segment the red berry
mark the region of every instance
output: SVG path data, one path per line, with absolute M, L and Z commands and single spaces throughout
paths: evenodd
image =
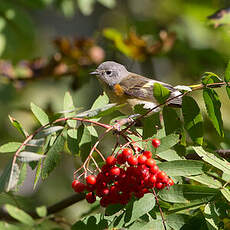
M 163 180 L 168 177 L 166 173 L 164 171 L 160 171 L 159 173 L 158 171 L 157 177 L 159 180 Z
M 96 183 L 96 177 L 94 175 L 90 175 L 86 177 L 86 183 L 89 185 L 95 185 Z
M 147 158 L 145 155 L 142 154 L 138 156 L 138 163 L 140 164 L 144 164 L 146 162 Z
M 145 164 L 149 167 L 154 167 L 152 166 L 156 165 L 156 163 L 154 159 L 152 158 L 150 158 L 146 160 Z
M 155 187 L 160 190 L 161 189 L 165 188 L 164 187 L 163 183 L 159 182 L 157 183 L 156 183 Z
M 150 172 L 153 174 L 157 174 L 159 171 L 159 167 L 157 165 L 153 165 L 155 166 L 150 167 Z
M 120 174 L 120 168 L 118 167 L 114 167 L 110 169 L 110 175 L 113 176 L 119 176 Z
M 138 164 L 138 160 L 137 157 L 133 156 L 129 157 L 127 161 L 128 161 L 129 165 L 137 165 Z
M 78 180 L 74 180 L 72 183 L 72 187 L 74 190 L 75 186 L 80 182 Z
M 152 140 L 152 144 L 154 148 L 158 148 L 161 143 L 159 139 L 156 138 Z
M 109 189 L 108 188 L 104 188 L 103 190 L 102 188 L 102 193 L 103 197 L 104 195 L 108 195 L 109 193 Z
M 124 154 L 118 154 L 117 157 L 117 163 L 121 165 L 122 164 L 124 164 L 126 160 L 123 155 Z
M 76 184 L 74 188 L 75 192 L 76 192 L 80 193 L 84 191 L 86 187 L 83 183 L 80 182 Z
M 150 184 L 154 184 L 153 185 L 156 183 L 157 179 L 155 175 L 151 175 L 148 180 Z
M 132 149 L 128 148 L 126 148 L 122 150 L 122 154 L 125 160 L 126 160 L 133 155 L 133 153 Z
M 170 186 L 174 185 L 174 182 L 172 178 L 171 177 L 168 181 L 168 185 Z
M 107 165 L 111 166 L 115 165 L 117 161 L 115 157 L 113 156 L 109 156 L 108 158 L 107 156 L 106 163 Z
M 147 159 L 151 158 L 152 157 L 152 153 L 149 151 L 144 151 L 143 154 L 144 155 L 148 158 Z
M 94 193 L 91 192 L 85 195 L 87 196 L 85 197 L 88 203 L 94 203 L 96 201 L 96 197 Z

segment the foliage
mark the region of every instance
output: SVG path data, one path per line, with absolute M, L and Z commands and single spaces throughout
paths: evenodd
M 148 1 L 144 4 L 134 1 L 133 6 L 127 1 L 121 2 L 113 0 L 28 0 L 10 1 L 2 0 L 0 7 L 0 73 L 2 96 L 7 90 L 16 92 L 14 88 L 10 88 L 11 83 L 20 92 L 29 88 L 34 92 L 36 83 L 40 91 L 51 79 L 52 87 L 58 86 L 54 82 L 60 81 L 62 85 L 70 84 L 73 91 L 66 91 L 62 107 L 54 107 L 54 100 L 47 106 L 42 103 L 43 94 L 39 92 L 39 101 L 31 97 L 29 116 L 35 119 L 36 127 L 28 128 L 25 124 L 26 117 L 17 118 L 17 114 L 9 117 L 10 131 L 1 130 L 5 142 L 0 147 L 0 155 L 3 163 L 0 178 L 0 204 L 4 206 L 0 210 L 0 229 L 72 229 L 188 229 L 230 229 L 230 186 L 229 123 L 225 115 L 228 108 L 230 95 L 230 62 L 226 65 L 226 57 L 230 57 L 229 43 L 230 38 L 226 28 L 229 23 L 229 8 L 223 8 L 215 13 L 215 9 L 206 3 L 185 3 L 181 0 L 177 0 L 173 3 L 157 1 Z M 139 198 L 132 196 L 127 204 L 111 204 L 104 208 L 100 207 L 99 198 L 86 212 L 80 202 L 85 199 L 85 193 L 75 194 L 52 206 L 46 199 L 34 202 L 40 184 L 50 183 L 54 190 L 45 191 L 54 199 L 58 193 L 62 193 L 64 186 L 70 194 L 71 183 L 69 178 L 83 181 L 86 176 L 99 173 L 108 155 L 118 155 L 122 149 L 129 147 L 137 155 L 145 151 L 151 151 L 158 166 L 172 178 L 175 184 L 162 190 L 156 189 Z M 158 83 L 154 85 L 152 93 L 162 110 L 153 114 L 139 106 L 135 110 L 140 114 L 134 117 L 120 116 L 120 111 L 126 104 L 110 103 L 106 93 L 95 98 L 96 91 L 92 90 L 94 101 L 90 109 L 81 111 L 81 101 L 85 96 L 90 97 L 90 91 L 85 92 L 85 83 L 89 82 L 88 73 L 106 59 L 112 59 L 116 61 L 128 60 L 135 61 L 143 73 L 156 73 L 160 70 L 163 75 L 172 75 L 177 82 L 177 76 L 190 83 L 200 78 L 200 84 L 187 86 L 178 86 L 182 99 L 182 108 L 167 107 L 171 99 L 169 90 Z M 83 15 L 92 17 L 91 23 L 98 21 L 97 12 L 103 12 L 103 28 L 98 29 L 94 37 L 56 37 L 53 42 L 54 48 L 49 54 L 37 58 L 36 43 L 37 29 L 34 25 L 36 20 L 33 14 L 51 9 L 59 11 L 70 20 L 75 16 L 78 9 Z M 65 174 L 62 162 L 66 162 L 66 157 L 75 164 L 76 171 L 65 180 L 61 177 Z M 75 203 L 80 213 L 79 218 L 67 218 L 72 215 L 57 212 Z M 32 185 L 34 194 L 34 200 L 19 192 L 21 187 Z M 129 22 L 132 26 L 127 30 L 123 18 L 127 13 Z M 151 144 L 152 138 L 160 140 L 160 146 L 156 148 Z M 5 105 L 10 99 L 10 94 L 0 99 Z M 74 90 L 84 90 L 80 97 L 76 97 Z M 207 21 L 211 26 L 199 23 L 209 15 Z M 32 171 L 35 176 L 28 182 L 27 177 Z M 219 74 L 226 66 L 224 77 Z M 56 188 L 51 181 L 60 183 Z M 202 91 L 201 96 L 197 96 L 196 91 Z M 15 92 L 14 100 L 20 99 Z M 109 12 L 113 15 L 107 22 Z M 63 78 L 69 76 L 71 83 Z M 62 104 L 57 98 L 56 104 Z M 71 168 L 68 161 L 66 168 Z M 214 72 L 203 72 L 207 69 Z M 8 136 L 16 136 L 13 140 Z

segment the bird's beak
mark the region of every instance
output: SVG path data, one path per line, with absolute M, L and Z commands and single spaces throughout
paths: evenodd
M 99 75 L 99 73 L 96 69 L 95 71 L 89 73 L 92 75 Z

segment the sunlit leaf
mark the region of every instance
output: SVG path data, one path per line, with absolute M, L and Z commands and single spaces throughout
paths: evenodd
M 5 144 L 4 143 L 1 147 L 0 145 L 0 152 L 3 153 L 12 152 L 16 152 L 18 148 L 23 144 L 19 142 L 10 142 Z
M 90 15 L 92 13 L 94 4 L 95 2 L 95 0 L 78 0 L 78 6 L 80 10 L 82 13 L 82 14 L 86 15 Z
M 37 213 L 39 217 L 45 217 L 47 214 L 47 210 L 46 206 L 38 206 L 40 207 L 36 207 L 36 213 Z
M 179 135 L 175 134 L 171 134 L 167 136 L 166 136 L 161 139 L 160 138 L 161 143 L 160 145 L 156 150 L 156 154 L 158 154 L 165 151 L 169 149 L 175 145 L 179 142 Z
M 211 72 L 205 72 L 202 76 L 202 84 L 206 85 L 209 84 L 218 83 L 223 82 L 217 75 Z
M 216 212 L 215 211 L 215 206 L 211 203 L 209 203 L 205 206 L 204 211 L 204 215 L 206 222 L 206 224 L 209 230 L 216 230 L 214 229 L 218 230 L 219 229 L 218 224 L 218 216 Z
M 20 173 L 20 169 L 18 164 L 16 163 L 18 162 L 13 162 L 11 168 L 8 182 L 6 188 L 6 192 L 8 192 L 14 189 L 18 183 Z
M 167 175 L 174 176 L 188 176 L 201 174 L 203 173 L 203 169 L 204 163 L 200 161 L 190 160 L 173 160 L 175 161 L 165 162 L 158 164 L 159 168 L 167 173 Z
M 15 119 L 9 115 L 10 116 L 8 116 L 13 126 L 25 137 L 28 135 L 26 131 L 25 131 L 20 123 Z
M 205 174 L 201 174 L 201 175 L 190 176 L 187 178 L 189 178 L 196 181 L 200 183 L 209 186 L 207 187 L 216 188 L 220 188 L 222 186 L 221 182 L 220 182 L 212 177 Z
M 225 188 L 223 188 L 220 190 L 222 194 L 228 201 L 229 203 L 230 201 L 230 193 L 229 189 Z
M 36 136 L 36 138 L 40 138 L 48 136 L 51 134 L 61 130 L 65 127 L 61 126 L 51 126 L 53 127 L 46 128 L 39 132 Z
M 73 100 L 71 94 L 70 96 L 70 92 L 66 92 L 64 97 L 64 101 L 63 110 L 65 111 L 74 110 L 71 112 L 65 112 L 65 118 L 72 117 L 74 117 L 76 113 L 75 110 L 76 109 L 73 103 Z M 70 127 L 75 128 L 77 124 L 77 121 L 72 120 L 68 120 L 67 123 Z
M 163 86 L 162 84 L 158 83 L 154 83 L 153 91 L 153 95 L 155 99 L 160 103 L 158 104 L 162 104 L 166 102 L 165 101 L 169 98 L 170 94 L 170 90 Z
M 33 103 L 31 103 L 31 109 L 33 113 L 37 119 L 41 124 L 41 125 L 45 125 L 49 123 L 49 118 L 48 116 L 43 109 L 42 109 Z
M 23 151 L 19 153 L 18 159 L 22 162 L 26 162 L 37 161 L 45 157 L 44 155 L 39 154 L 32 152 Z
M 228 174 L 230 174 L 230 163 L 221 159 L 221 158 L 213 153 L 208 152 L 206 151 L 201 147 L 193 147 L 193 148 L 198 155 L 202 158 L 202 160 L 210 164 L 215 167 Z

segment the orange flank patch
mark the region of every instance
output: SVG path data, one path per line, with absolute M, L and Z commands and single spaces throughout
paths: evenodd
M 119 84 L 115 84 L 117 85 L 114 85 L 114 91 L 117 96 L 122 96 L 124 94 L 124 90 L 122 88 Z

